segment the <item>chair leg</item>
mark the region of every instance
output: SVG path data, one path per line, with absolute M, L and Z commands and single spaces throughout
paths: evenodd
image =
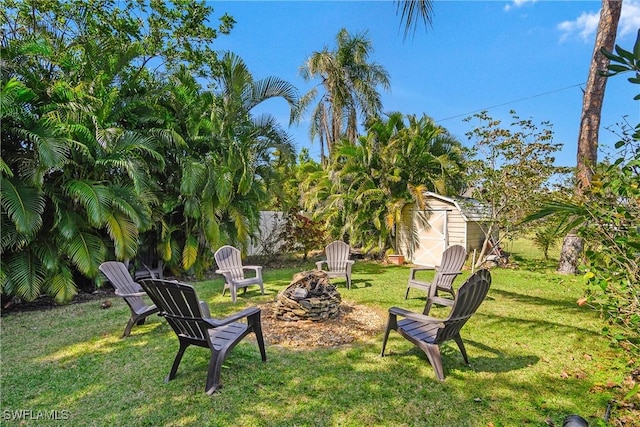
M 167 382 L 175 378 L 176 373 L 181 360 L 186 349 L 189 345 L 189 344 L 182 341 L 180 341 L 180 347 L 177 354 L 175 358 L 170 372 L 168 376 L 166 377 L 165 382 Z
M 411 287 L 407 286 L 406 292 L 405 294 L 405 299 L 404 297 L 405 301 L 408 297 L 409 292 L 410 288 Z
M 469 365 L 469 362 L 466 350 L 461 337 L 459 334 L 454 338 L 454 340 L 457 344 L 462 354 L 464 360 L 467 365 Z
M 265 362 L 266 360 L 266 353 L 263 335 L 261 325 L 260 312 L 256 313 L 248 318 L 248 327 L 254 332 L 259 348 L 261 355 L 262 361 Z
M 122 338 L 127 337 L 129 336 L 132 328 L 136 321 L 137 320 L 135 316 L 132 316 L 129 320 L 127 324 L 123 333 Z
M 237 300 L 237 288 L 235 285 L 231 285 L 233 286 L 230 286 L 231 296 L 232 302 L 236 302 Z
M 426 305 L 424 310 L 423 313 L 423 314 L 428 315 L 432 306 L 433 302 L 431 298 L 427 297 Z
M 438 291 L 437 287 L 433 283 L 429 288 L 425 307 L 424 314 L 428 314 L 429 313 L 432 306 L 433 302 L 432 298 L 437 297 L 437 291 Z
M 205 390 L 208 395 L 211 395 L 221 387 L 220 380 L 221 368 L 225 358 L 226 350 L 222 351 L 217 351 L 212 349 L 212 352 L 210 360 L 209 365 L 206 383 Z
M 395 330 L 397 329 L 397 318 L 395 315 L 391 314 L 390 313 L 389 317 L 384 335 L 382 347 L 380 355 L 382 357 L 384 357 L 384 353 L 386 346 L 389 334 L 392 329 Z
M 434 369 L 436 375 L 439 381 L 444 381 L 444 374 L 440 350 L 438 344 L 430 344 L 421 342 L 419 346 L 424 352 L 427 356 L 430 363 Z

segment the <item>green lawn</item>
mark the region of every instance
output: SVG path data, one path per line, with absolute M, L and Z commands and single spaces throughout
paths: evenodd
M 2 425 L 61 425 L 60 421 L 10 421 L 15 411 L 32 411 L 25 414 L 30 419 L 54 415 L 69 419 L 63 423 L 81 426 L 413 426 L 547 426 L 547 420 L 561 426 L 564 416 L 576 413 L 596 423 L 628 371 L 628 360 L 599 333 L 603 325 L 595 312 L 575 304 L 582 291 L 581 278 L 556 275 L 553 271 L 556 261 L 546 262 L 527 245 L 511 248 L 519 268 L 492 270 L 493 283 L 487 299 L 461 332 L 472 364 L 466 367 L 454 342 L 442 346 L 446 382 L 438 383 L 425 355 L 392 331 L 386 358 L 379 357 L 383 330 L 374 338 L 336 349 L 294 350 L 267 344 L 267 362 L 262 364 L 254 339 L 244 340 L 230 353 L 222 373 L 223 390 L 211 397 L 203 393 L 209 355 L 206 349 L 189 347 L 174 381 L 163 383 L 177 349 L 177 339 L 164 320 L 153 315 L 144 326 L 135 327 L 130 338 L 120 339 L 129 312 L 124 302 L 114 298 L 112 309 L 100 309 L 100 301 L 75 304 L 44 311 L 13 313 L 2 318 Z M 425 301 L 414 289 L 409 300 L 403 300 L 409 267 L 388 266 L 372 262 L 356 261 L 351 291 L 338 282 L 344 300 L 386 309 L 393 305 L 420 311 Z M 239 296 L 238 304 L 231 304 L 229 295 L 221 296 L 222 280 L 195 283 L 200 297 L 209 302 L 213 317 L 221 317 L 256 303 L 272 300 L 302 267 L 265 271 L 266 296 L 253 289 Z

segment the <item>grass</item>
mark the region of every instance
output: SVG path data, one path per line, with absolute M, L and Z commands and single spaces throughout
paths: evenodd
M 222 373 L 223 389 L 211 397 L 203 393 L 209 354 L 207 349 L 189 347 L 174 381 L 163 383 L 177 350 L 177 339 L 165 321 L 153 315 L 145 325 L 134 327 L 131 338 L 119 339 L 129 314 L 125 302 L 114 298 L 112 309 L 100 310 L 100 300 L 42 311 L 14 313 L 2 318 L 2 425 L 29 425 L 34 418 L 64 417 L 70 425 L 97 426 L 420 426 L 547 426 L 549 421 L 561 426 L 564 417 L 575 412 L 595 423 L 604 416 L 605 408 L 629 369 L 624 354 L 615 348 L 599 333 L 603 325 L 595 312 L 575 304 L 582 291 L 581 278 L 553 274 L 554 261 L 545 262 L 529 245 L 510 247 L 520 267 L 492 270 L 493 283 L 487 299 L 461 332 L 472 364 L 466 366 L 454 342 L 442 347 L 446 381 L 439 383 L 425 355 L 392 331 L 386 358 L 379 357 L 382 335 L 336 349 L 295 350 L 267 345 L 268 362 L 262 364 L 254 340 L 244 340 L 230 353 Z M 344 300 L 384 309 L 396 305 L 420 312 L 425 298 L 413 289 L 408 300 L 403 299 L 409 267 L 387 266 L 372 262 L 356 261 L 351 291 L 339 286 Z M 222 317 L 247 306 L 270 300 L 289 283 L 294 272 L 312 268 L 312 262 L 302 267 L 265 270 L 266 296 L 250 290 L 233 305 L 228 295 L 221 297 L 221 279 L 195 283 L 199 296 L 209 302 L 214 317 Z M 60 421 L 40 419 L 36 425 L 60 425 Z M 15 420 L 19 412 L 27 422 Z

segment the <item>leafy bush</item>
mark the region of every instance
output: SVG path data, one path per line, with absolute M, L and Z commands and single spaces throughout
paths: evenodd
M 621 342 L 627 349 L 638 352 L 640 337 L 640 127 L 639 123 L 634 129 L 623 128 L 621 139 L 615 146 L 619 152 L 616 160 L 603 162 L 595 167 L 590 187 L 572 199 L 560 198 L 550 202 L 542 209 L 527 219 L 538 219 L 552 214 L 564 223 L 565 230 L 572 230 L 585 240 L 585 263 L 583 267 L 588 288 L 586 301 L 601 311 L 608 321 L 624 327 L 625 335 L 617 334 L 613 338 Z M 603 52 L 612 62 L 606 75 L 611 76 L 625 72 L 632 72 L 636 76 L 628 79 L 631 83 L 640 84 L 640 30 L 632 53 L 616 46 L 616 53 Z M 640 94 L 633 99 L 640 100 Z
M 289 251 L 299 251 L 303 253 L 303 258 L 307 259 L 308 253 L 312 250 L 321 248 L 325 241 L 325 233 L 321 223 L 314 221 L 293 209 L 286 213 L 284 228 L 280 237 L 284 242 L 283 249 Z

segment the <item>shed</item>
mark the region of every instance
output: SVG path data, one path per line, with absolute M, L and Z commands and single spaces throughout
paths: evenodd
M 471 254 L 475 248 L 479 252 L 484 242 L 486 225 L 490 218 L 490 209 L 481 202 L 475 199 L 464 197 L 448 197 L 430 192 L 425 193 L 428 209 L 424 211 L 416 208 L 413 204 L 408 205 L 403 209 L 401 222 L 397 228 L 396 239 L 396 249 L 408 261 L 418 265 L 439 265 L 443 251 L 449 246 L 457 244 L 462 245 Z

